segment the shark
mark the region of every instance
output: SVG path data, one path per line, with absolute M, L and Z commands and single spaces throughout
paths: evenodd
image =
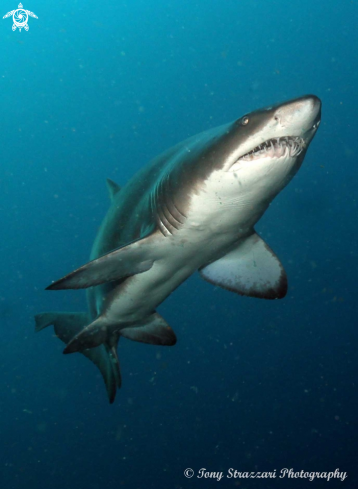
M 164 152 L 133 176 L 122 189 L 113 180 L 107 180 L 111 204 L 94 241 L 89 262 L 49 285 L 48 290 L 75 289 L 87 289 L 88 312 L 45 312 L 35 316 L 36 332 L 53 324 L 56 336 L 66 344 L 64 354 L 80 352 L 97 366 L 103 376 L 110 403 L 114 401 L 116 393 L 122 382 L 117 347 L 120 338 L 155 345 L 173 346 L 177 340 L 174 331 L 156 309 L 174 290 L 196 271 L 208 282 L 240 295 L 271 300 L 283 298 L 287 292 L 287 278 L 283 265 L 269 246 L 255 231 L 255 226 L 272 201 L 297 173 L 321 121 L 321 101 L 316 95 L 308 95 L 248 113 L 234 121 L 191 137 Z

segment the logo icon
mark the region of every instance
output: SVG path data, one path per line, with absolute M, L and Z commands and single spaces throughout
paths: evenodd
M 28 10 L 23 10 L 23 6 L 20 2 L 17 9 L 9 12 L 2 18 L 4 19 L 8 17 L 13 16 L 13 21 L 12 30 L 15 31 L 17 27 L 18 28 L 19 28 L 20 33 L 22 28 L 24 28 L 27 32 L 29 29 L 29 27 L 27 23 L 28 21 L 28 17 L 30 16 L 35 18 L 38 19 L 38 17 L 32 12 Z

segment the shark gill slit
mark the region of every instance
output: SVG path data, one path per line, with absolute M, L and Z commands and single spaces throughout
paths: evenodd
M 158 223 L 160 229 L 163 235 L 166 236 L 173 235 L 180 227 L 183 223 L 175 216 L 170 207 L 171 202 L 170 199 L 170 181 L 168 176 L 160 180 L 160 182 L 155 188 L 155 196 L 157 205 Z M 177 208 L 172 206 L 173 211 Z
M 166 221 L 166 226 L 172 234 L 176 230 L 178 229 L 177 224 L 175 217 L 171 214 L 170 210 L 167 205 L 167 197 L 166 199 L 167 191 L 167 177 L 166 179 L 162 179 L 159 185 L 159 194 L 160 192 L 159 198 L 160 208 L 162 215 Z
M 172 199 L 174 192 L 172 189 L 171 182 L 169 175 L 168 174 L 165 180 L 165 185 L 166 205 L 168 209 L 168 210 L 179 226 L 184 224 L 186 217 L 177 207 Z
M 161 194 L 160 189 L 161 181 L 155 186 L 154 193 L 154 200 L 153 204 L 154 212 L 157 216 L 156 218 L 157 224 L 160 230 L 164 237 L 172 236 L 172 231 L 170 228 L 172 227 L 166 218 L 163 211 L 162 207 L 163 207 L 161 199 Z

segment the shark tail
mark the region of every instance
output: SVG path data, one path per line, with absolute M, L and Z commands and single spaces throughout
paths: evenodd
M 120 367 L 117 352 L 117 347 L 119 336 L 112 336 L 111 341 L 104 341 L 89 350 L 87 346 L 74 351 L 79 351 L 96 365 L 101 373 L 105 383 L 110 403 L 114 402 L 117 388 L 121 388 L 121 378 Z M 86 313 L 69 313 L 50 312 L 39 314 L 35 316 L 36 332 L 40 331 L 48 326 L 53 325 L 57 337 L 66 344 L 71 344 L 71 340 L 79 335 L 86 327 L 90 321 L 90 316 Z

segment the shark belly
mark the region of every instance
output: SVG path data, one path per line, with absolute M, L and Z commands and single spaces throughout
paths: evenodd
M 149 270 L 129 277 L 123 282 L 106 289 L 101 286 L 93 289 L 93 299 L 96 305 L 98 317 L 101 317 L 112 330 L 116 330 L 129 324 L 134 324 L 142 320 L 152 313 L 174 290 L 200 267 L 203 263 L 209 261 L 213 252 L 217 247 L 208 250 L 202 241 L 193 242 L 186 233 L 181 232 L 174 237 L 166 238 L 157 251 L 160 256 Z
M 193 200 L 192 211 L 183 227 L 172 236 L 163 238 L 155 245 L 158 257 L 151 268 L 144 272 L 131 276 L 122 283 L 112 286 L 110 290 L 97 287 L 95 291 L 98 317 L 105 322 L 106 326 L 113 331 L 126 327 L 130 324 L 134 325 L 148 316 L 182 283 L 197 270 L 224 255 L 233 245 L 237 246 L 242 241 L 252 232 L 253 225 L 257 219 L 257 215 L 253 216 L 250 206 L 239 206 L 232 220 L 233 211 L 229 214 L 230 218 L 223 221 L 221 209 L 215 198 L 209 198 L 212 192 L 205 191 L 205 200 L 201 194 Z M 262 215 L 264 208 L 257 214 Z

